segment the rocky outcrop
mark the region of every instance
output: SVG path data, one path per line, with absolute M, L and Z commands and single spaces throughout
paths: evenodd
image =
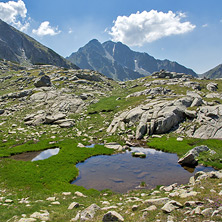
M 181 73 L 171 72 L 163 70 L 158 71 L 160 72 L 154 72 L 152 75 L 152 77 L 159 78 L 174 79 L 184 78 L 188 78 L 192 79 L 193 77 L 192 75 L 184 74 L 186 73 Z
M 196 158 L 199 156 L 199 153 L 208 151 L 210 149 L 206 146 L 202 145 L 203 146 L 198 146 L 192 149 L 181 158 L 178 161 L 178 163 L 184 166 L 195 166 L 199 163 L 198 162 Z
M 214 106 L 204 106 L 200 108 L 198 114 L 197 112 L 197 117 L 195 121 L 197 123 L 200 125 L 195 131 L 192 135 L 193 137 L 198 138 L 206 139 L 211 138 L 218 139 L 222 138 L 222 126 L 221 128 L 222 120 L 222 105 L 216 105 Z
M 62 128 L 68 128 L 74 126 L 74 122 L 75 123 L 73 119 L 66 119 L 66 115 L 62 113 L 48 114 L 43 110 L 41 110 L 36 113 L 36 114 L 27 115 L 24 119 L 26 125 L 32 125 L 34 126 L 42 124 L 54 124 L 58 125 Z
M 107 132 L 113 133 L 119 128 L 123 131 L 127 126 L 131 126 L 138 123 L 136 131 L 136 138 L 141 139 L 145 135 L 160 134 L 168 132 L 177 125 L 185 119 L 185 112 L 186 108 L 190 106 L 193 101 L 193 97 L 185 97 L 178 100 L 170 101 L 154 101 L 142 106 L 137 107 L 129 111 L 124 112 L 120 115 L 114 118 L 107 130 Z

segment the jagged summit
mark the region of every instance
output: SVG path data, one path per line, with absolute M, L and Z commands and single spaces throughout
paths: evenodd
M 73 68 L 78 69 L 78 67 L 65 59 L 49 48 L 46 47 L 35 40 L 29 36 L 19 31 L 13 27 L 4 22 L 0 18 L 0 58 L 20 63 L 25 65 L 36 64 L 46 64 L 58 66 L 68 68 Z
M 145 76 L 150 75 L 154 72 L 163 69 L 172 72 L 183 73 L 192 75 L 197 77 L 197 75 L 194 71 L 183 66 L 175 62 L 167 60 L 158 60 L 146 53 L 142 53 L 133 51 L 126 45 L 120 42 L 107 41 L 101 44 L 97 39 L 93 39 L 84 46 L 80 48 L 77 52 L 71 54 L 67 59 L 72 62 L 76 64 L 81 68 L 85 69 L 84 68 L 96 70 L 116 80 L 125 80 L 134 79 Z

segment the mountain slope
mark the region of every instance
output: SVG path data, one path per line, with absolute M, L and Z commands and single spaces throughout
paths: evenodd
M 222 64 L 219 65 L 212 69 L 208 71 L 201 75 L 202 76 L 213 79 L 218 78 L 222 78 Z
M 160 71 L 162 69 L 169 71 L 183 73 L 192 75 L 197 77 L 197 75 L 194 71 L 183 66 L 175 62 L 172 62 L 168 60 L 158 60 L 146 53 L 142 53 L 133 51 L 127 46 L 118 41 L 117 43 L 110 41 L 108 41 L 101 44 L 98 40 L 94 39 L 87 44 L 76 52 L 71 54 L 67 59 L 72 62 L 79 66 L 80 68 L 84 68 L 96 70 L 116 80 L 122 80 L 135 79 L 143 76 L 149 75 L 156 71 Z
M 32 38 L 9 25 L 1 20 L 0 21 L 0 58 L 24 64 L 47 64 L 54 65 L 67 68 L 79 68 L 56 53 L 52 50 L 44 46 Z

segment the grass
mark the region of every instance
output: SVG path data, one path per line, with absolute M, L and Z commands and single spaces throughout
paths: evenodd
M 161 138 L 153 138 L 149 139 L 148 143 L 148 146 L 153 148 L 167 152 L 175 153 L 180 157 L 196 146 L 205 145 L 209 147 L 209 149 L 215 151 L 215 154 L 211 154 L 209 151 L 201 153 L 198 158 L 199 162 L 200 163 L 204 164 L 206 166 L 211 166 L 217 169 L 222 169 L 222 151 L 221 153 L 222 145 L 222 140 L 213 139 L 203 140 L 205 139 L 184 138 L 183 141 L 178 141 L 177 142 L 176 137 L 169 137 L 165 136 Z
M 7 158 L 1 159 L 0 164 L 1 172 L 0 183 L 4 183 L 4 187 L 11 188 L 15 188 L 25 190 L 29 190 L 41 192 L 44 190 L 44 192 L 56 192 L 62 191 L 67 188 L 73 190 L 75 186 L 68 183 L 78 176 L 78 169 L 74 166 L 78 163 L 83 161 L 91 156 L 100 155 L 104 154 L 108 155 L 113 153 L 114 150 L 108 149 L 101 145 L 96 145 L 94 149 L 80 148 L 77 147 L 78 141 L 70 139 L 64 139 L 63 141 L 59 141 L 56 143 L 56 147 L 60 148 L 59 154 L 48 159 L 40 161 L 30 162 L 18 161 L 11 159 Z M 55 146 L 53 145 L 48 144 L 49 140 L 41 140 L 35 144 L 31 142 L 11 148 L 2 152 L 4 156 L 12 154 L 25 152 L 30 151 L 36 151 L 41 150 Z

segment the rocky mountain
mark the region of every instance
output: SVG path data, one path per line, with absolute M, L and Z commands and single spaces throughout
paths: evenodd
M 219 65 L 212 69 L 208 71 L 201 75 L 202 76 L 212 79 L 218 78 L 222 78 L 222 64 Z
M 94 39 L 87 44 L 76 52 L 71 54 L 67 59 L 72 62 L 81 67 L 79 68 L 96 70 L 104 74 L 108 77 L 110 77 L 116 80 L 124 80 L 135 79 L 140 77 L 149 75 L 156 71 L 159 71 L 163 69 L 172 72 L 183 73 L 198 76 L 192 69 L 189 69 L 175 62 L 167 60 L 158 60 L 146 53 L 142 53 L 133 51 L 127 46 L 118 41 L 117 43 L 110 41 L 108 41 L 101 44 L 98 40 Z
M 48 64 L 68 68 L 78 68 L 77 66 L 71 63 L 59 55 L 57 53 L 41 44 L 29 36 L 19 31 L 13 27 L 4 22 L 0 18 L 0 59 L 4 59 L 26 65 L 29 64 Z

